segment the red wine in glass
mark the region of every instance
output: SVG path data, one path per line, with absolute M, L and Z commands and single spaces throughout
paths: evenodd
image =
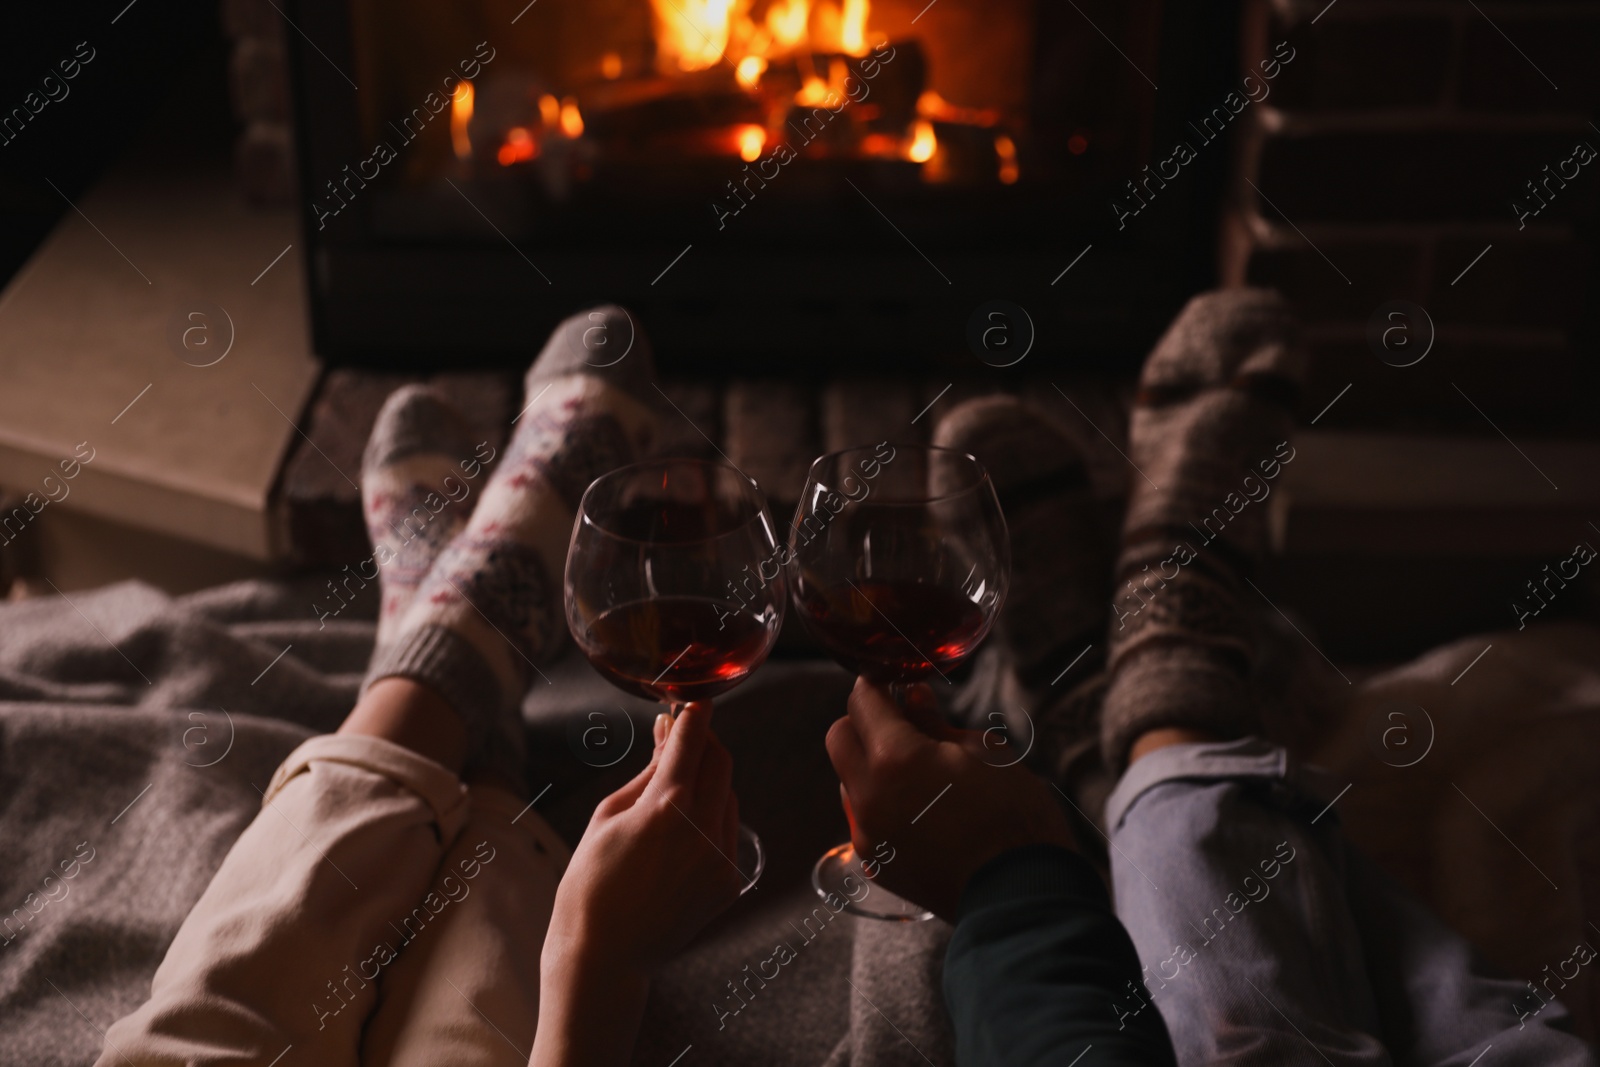
M 640 463 L 614 471 L 592 482 L 580 502 L 566 562 L 563 588 L 568 628 L 580 649 L 603 677 L 627 693 L 666 703 L 675 716 L 689 702 L 711 700 L 738 685 L 765 661 L 777 639 L 787 601 L 787 583 L 771 518 L 759 486 L 732 466 L 695 460 L 670 459 Z M 758 836 L 742 825 L 736 863 L 753 887 L 765 863 Z
M 1009 535 L 989 475 L 972 456 L 942 448 L 882 445 L 832 453 L 813 462 L 790 533 L 788 558 L 795 608 L 808 632 L 847 670 L 895 690 L 930 677 L 943 679 L 978 647 L 996 621 L 1010 577 Z M 875 885 L 862 896 L 861 885 L 872 880 L 849 842 L 827 852 L 814 868 L 813 883 L 820 897 L 859 916 L 894 921 L 920 921 L 933 917 L 928 911 Z
M 922 581 L 867 581 L 827 589 L 802 582 L 796 585 L 795 605 L 807 628 L 830 655 L 845 668 L 878 684 L 908 684 L 953 669 L 978 645 L 990 626 L 983 609 L 963 592 Z
M 692 596 L 669 596 L 619 605 L 602 612 L 591 622 L 585 651 L 592 664 L 615 686 L 640 697 L 676 704 L 710 700 L 739 684 L 764 660 L 776 633 L 777 619 L 747 611 L 739 603 Z

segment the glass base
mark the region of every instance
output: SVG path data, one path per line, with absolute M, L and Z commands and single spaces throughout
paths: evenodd
M 812 881 L 817 894 L 831 906 L 859 917 L 894 922 L 918 922 L 933 919 L 933 913 L 885 889 L 866 874 L 852 845 L 847 842 L 825 853 L 813 869 Z
M 741 896 L 750 891 L 756 884 L 764 870 L 765 862 L 764 848 L 758 835 L 745 824 L 740 823 L 739 828 L 737 851 L 733 859 L 741 875 L 747 879 L 740 891 Z

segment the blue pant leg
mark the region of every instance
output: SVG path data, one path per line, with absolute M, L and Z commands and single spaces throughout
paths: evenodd
M 1363 941 L 1346 899 L 1343 857 L 1331 819 L 1316 819 L 1320 805 L 1289 783 L 1284 751 L 1254 738 L 1229 743 L 1170 746 L 1143 757 L 1130 768 L 1107 804 L 1115 905 L 1140 954 L 1150 998 L 1166 1021 L 1181 1065 L 1267 1065 L 1328 1063 L 1336 1067 L 1383 1067 L 1393 1062 L 1380 1039 L 1380 1017 L 1368 976 Z

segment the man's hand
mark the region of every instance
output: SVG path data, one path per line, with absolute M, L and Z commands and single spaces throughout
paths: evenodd
M 996 767 L 985 761 L 981 732 L 952 729 L 937 716 L 931 691 L 924 684 L 913 688 L 903 711 L 888 691 L 859 678 L 848 701 L 848 715 L 834 723 L 825 741 L 837 774 L 857 853 L 883 860 L 878 881 L 890 890 L 953 922 L 962 890 L 982 865 L 1012 848 L 1041 842 L 1075 848 L 1069 824 L 1048 786 L 1024 766 Z

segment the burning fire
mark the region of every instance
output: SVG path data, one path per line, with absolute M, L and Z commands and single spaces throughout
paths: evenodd
M 739 127 L 738 136 L 739 154 L 741 159 L 746 162 L 754 162 L 759 159 L 766 143 L 766 132 L 763 127 L 751 124 Z
M 799 91 L 795 96 L 795 103 L 804 107 L 818 107 L 826 104 L 829 91 L 828 84 L 814 75 L 807 78 Z
M 758 86 L 761 76 L 766 70 L 768 65 L 766 60 L 759 56 L 750 55 L 740 60 L 735 71 L 736 80 L 744 89 L 753 90 Z
M 559 118 L 559 127 L 562 133 L 569 138 L 576 139 L 584 133 L 584 123 L 578 107 L 577 101 L 571 96 L 560 103 Z
M 779 50 L 792 51 L 805 41 L 809 14 L 808 0 L 776 0 L 768 10 L 766 26 L 773 42 Z
M 844 0 L 841 16 L 840 40 L 843 51 L 851 55 L 859 56 L 867 54 L 867 47 L 865 33 L 869 5 L 867 0 Z
M 851 86 L 869 81 L 893 58 L 892 50 L 869 68 L 854 61 L 892 45 L 882 26 L 873 29 L 871 0 L 652 0 L 657 70 L 653 76 L 617 52 L 604 52 L 573 95 L 542 93 L 523 115 L 508 115 L 494 158 L 504 166 L 547 157 L 555 166 L 576 158 L 590 159 L 637 124 L 645 106 L 661 109 L 669 118 L 665 136 L 679 138 L 690 151 L 735 155 L 746 163 L 757 163 L 776 141 L 840 114 L 840 101 L 864 104 L 807 155 L 844 156 L 916 164 L 925 183 L 967 181 L 982 168 L 1004 185 L 1019 182 L 1018 145 L 1006 131 L 1001 110 L 952 103 L 928 86 L 925 70 L 896 68 L 892 89 L 866 105 L 866 91 Z M 451 129 L 455 153 L 465 160 L 473 155 L 468 133 L 474 106 L 474 86 L 464 81 L 452 100 Z M 559 144 L 587 137 L 595 141 L 577 154 L 555 151 Z M 906 107 L 908 91 L 917 92 L 914 112 Z M 817 134 L 805 131 L 798 144 L 809 144 Z
M 868 53 L 869 0 L 774 0 L 767 6 L 764 20 L 758 23 L 753 15 L 755 0 L 651 0 L 657 23 L 656 43 L 659 61 L 667 73 L 706 70 L 725 60 L 741 71 L 740 83 L 750 89 L 765 67 L 745 66 L 749 59 L 764 61 L 793 52 L 808 50 L 863 56 Z
M 584 134 L 585 124 L 575 96 L 560 99 L 550 94 L 543 94 L 538 101 L 539 116 L 527 124 L 509 128 L 495 153 L 496 161 L 504 167 L 540 158 L 542 153 L 541 142 L 553 137 L 563 137 L 574 141 Z M 459 122 L 463 130 L 470 121 L 472 113 L 472 96 L 469 86 L 464 85 L 468 90 L 465 101 L 452 114 L 452 131 Z
M 553 95 L 547 93 L 542 95 L 538 101 L 541 121 L 545 127 L 553 128 L 559 125 L 561 118 L 561 102 Z
M 925 163 L 932 159 L 938 147 L 935 131 L 932 123 L 924 119 L 920 119 L 912 124 L 912 138 L 906 150 L 906 158 L 917 163 Z
M 469 160 L 472 155 L 472 147 L 469 135 L 469 127 L 474 109 L 475 92 L 472 83 L 468 81 L 462 81 L 451 98 L 450 130 L 453 150 L 459 160 Z

